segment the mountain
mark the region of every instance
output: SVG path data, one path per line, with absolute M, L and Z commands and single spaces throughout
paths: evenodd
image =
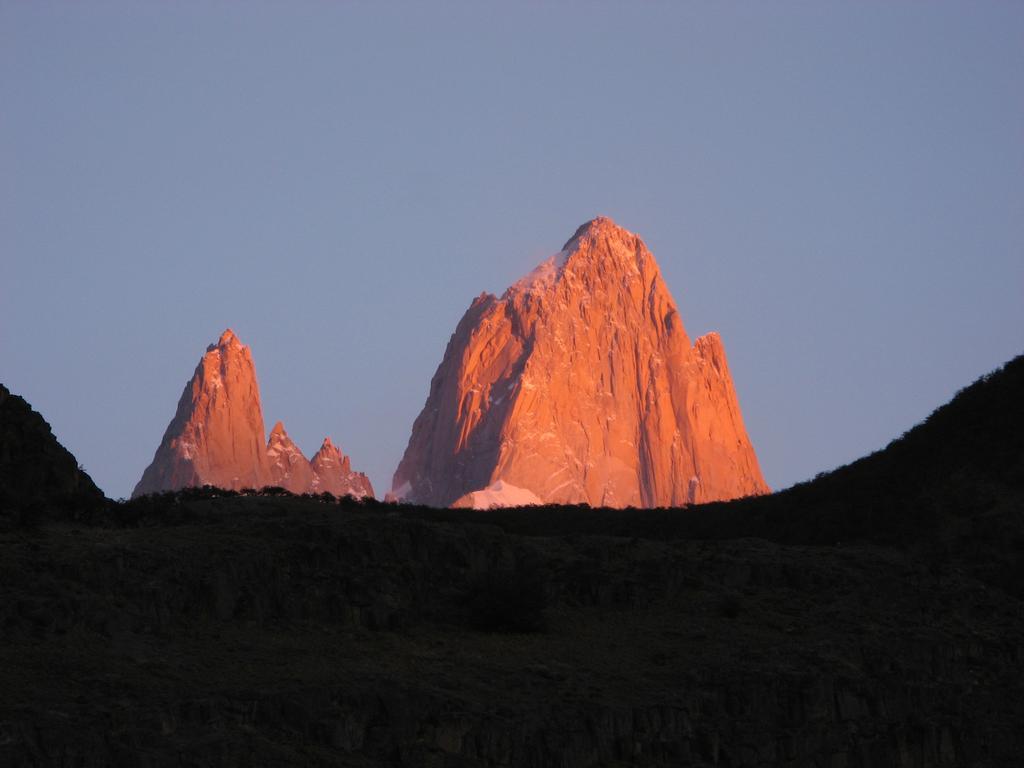
M 0 384 L 0 513 L 40 510 L 53 506 L 77 509 L 90 507 L 103 501 L 104 497 L 92 480 L 80 467 L 74 456 L 56 440 L 48 423 L 22 398 L 13 394 L 4 386 Z
M 278 421 L 271 431 L 267 447 L 267 454 L 271 485 L 282 487 L 294 493 L 305 493 L 313 487 L 314 475 L 309 461 L 285 431 L 282 422 Z
M 255 488 L 266 484 L 269 474 L 264 438 L 265 432 L 255 367 L 250 351 L 229 328 L 224 331 L 217 343 L 208 347 L 180 398 L 175 416 L 167 428 L 153 460 L 134 489 L 133 497 L 159 491 L 206 485 L 228 489 Z
M 714 332 L 691 343 L 653 256 L 639 237 L 601 216 L 581 226 L 561 250 L 498 297 L 485 293 L 474 299 L 449 342 L 392 483 L 394 497 L 415 503 L 444 507 L 498 483 L 528 492 L 546 503 L 585 503 L 597 506 L 674 506 L 769 492 L 743 422 L 721 339 Z
M 358 498 L 375 496 L 369 480 L 365 474 L 352 471 L 350 460 L 327 436 L 310 463 L 313 475 L 311 490 L 317 493 L 329 492 L 337 496 L 350 495 Z
M 250 351 L 229 328 L 221 336 L 217 343 L 209 346 L 180 398 L 176 414 L 168 427 L 154 457 L 133 492 L 132 498 L 155 492 L 210 485 L 225 489 L 258 488 L 278 485 L 294 493 L 330 492 L 336 495 L 350 494 L 360 497 L 374 494 L 366 476 L 351 470 L 350 462 L 328 439 L 311 463 L 287 434 L 281 421 L 275 424 L 268 441 L 264 443 L 264 423 L 255 366 Z

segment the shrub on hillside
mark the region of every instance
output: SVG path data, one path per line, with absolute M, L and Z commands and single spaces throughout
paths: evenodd
M 471 625 L 478 630 L 488 632 L 532 633 L 542 631 L 546 625 L 544 613 L 547 604 L 544 584 L 538 569 L 519 566 L 515 569 L 497 569 L 484 572 L 471 582 L 466 600 Z

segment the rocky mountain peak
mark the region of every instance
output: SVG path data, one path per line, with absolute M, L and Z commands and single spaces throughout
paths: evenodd
M 251 351 L 230 328 L 223 332 L 216 343 L 208 347 L 179 401 L 178 408 L 151 463 L 133 492 L 133 496 L 208 484 L 227 489 L 258 488 L 270 485 L 281 486 L 295 493 L 306 493 L 315 489 L 316 469 L 288 435 L 282 422 L 276 422 L 266 443 L 260 395 Z M 319 466 L 331 466 L 331 492 L 339 496 L 352 490 L 358 495 L 372 494 L 369 484 L 351 471 L 350 461 L 327 439 L 318 454 Z
M 219 348 L 239 347 L 244 346 L 231 328 L 227 328 L 220 336 L 216 345 L 210 345 Z
M 342 452 L 340 448 L 333 443 L 329 437 L 325 437 L 321 446 L 310 462 L 314 476 L 312 489 L 316 492 L 328 492 L 336 495 L 373 496 L 373 491 L 369 479 L 363 474 L 352 471 L 350 458 Z
M 222 334 L 217 344 L 209 346 L 182 394 L 174 417 L 169 425 L 151 463 L 133 492 L 133 497 L 153 492 L 208 484 L 227 489 L 263 486 L 269 475 L 264 440 L 265 435 L 258 382 L 251 353 L 229 329 Z
M 708 335 L 692 346 L 655 259 L 637 235 L 600 216 L 579 227 L 562 250 L 512 286 L 498 299 L 483 296 L 474 301 L 452 336 L 394 479 L 395 493 L 414 502 L 445 506 L 498 483 L 530 493 L 545 502 L 621 506 L 675 505 L 767 492 L 743 423 L 719 337 Z
M 563 246 L 562 250 L 570 251 L 582 240 L 592 241 L 604 239 L 628 240 L 637 238 L 635 234 L 615 223 L 610 217 L 599 215 L 578 227 L 572 236 Z
M 557 293 L 596 294 L 619 293 L 633 282 L 642 288 L 661 279 L 657 264 L 639 236 L 616 224 L 611 218 L 601 216 L 580 226 L 559 252 L 541 262 L 535 269 L 515 283 L 502 295 L 502 299 L 519 303 L 540 301 L 549 302 Z M 630 290 L 633 299 L 641 298 L 635 289 Z
M 294 493 L 306 493 L 312 489 L 313 473 L 310 463 L 287 433 L 282 422 L 278 421 L 274 425 L 269 438 L 266 451 L 268 460 L 269 484 L 282 487 Z
M 636 234 L 618 225 L 608 217 L 598 217 L 579 228 L 562 249 L 567 255 L 567 264 L 572 269 L 581 269 L 597 270 L 604 279 L 619 280 L 636 276 L 650 266 L 657 272 L 657 265 L 641 238 Z
M 341 468 L 344 466 L 344 471 L 349 471 L 349 467 L 344 465 L 349 461 L 339 448 L 334 444 L 329 437 L 325 437 L 320 447 L 311 461 L 315 472 L 327 472 L 329 468 Z

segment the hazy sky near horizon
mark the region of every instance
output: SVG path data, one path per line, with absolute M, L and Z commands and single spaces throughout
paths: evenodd
M 127 496 L 148 464 L 203 351 L 230 325 L 254 351 L 268 430 L 278 418 L 309 456 L 329 433 L 384 495 L 452 330 L 474 296 L 503 289 L 561 246 L 579 225 L 599 213 L 640 234 L 656 256 L 691 338 L 716 329 L 723 337 L 747 426 L 769 484 L 780 488 L 884 446 L 974 379 L 1024 350 L 1024 3 L 1007 3 L 527 4 L 44 3 L 0 1 L 0 381 L 29 400 L 109 496 Z

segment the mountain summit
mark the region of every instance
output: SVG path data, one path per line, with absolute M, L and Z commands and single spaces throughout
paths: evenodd
M 272 485 L 280 486 L 294 493 L 305 493 L 313 487 L 313 471 L 310 463 L 287 433 L 282 422 L 278 421 L 273 428 L 268 441 L 267 454 Z
M 476 498 L 501 505 L 500 488 L 514 488 L 518 499 L 525 491 L 545 503 L 582 503 L 616 507 L 681 505 L 769 492 L 742 420 L 721 340 L 713 332 L 691 343 L 654 258 L 639 237 L 601 216 L 581 226 L 560 251 L 505 291 L 501 298 L 485 293 L 474 300 L 452 335 L 393 481 L 393 494 L 400 499 L 436 506 L 471 505 Z
M 337 496 L 349 494 L 359 497 L 366 496 L 373 496 L 373 490 L 367 477 L 363 474 L 352 471 L 350 458 L 346 455 L 333 443 L 329 437 L 325 437 L 321 446 L 310 462 L 313 473 L 312 492 L 329 492 Z
M 265 432 L 255 368 L 250 351 L 230 329 L 226 329 L 216 344 L 208 347 L 179 400 L 176 413 L 169 425 L 151 463 L 134 490 L 133 497 L 153 492 L 207 484 L 227 489 L 261 486 L 269 476 L 264 439 Z
M 216 344 L 209 346 L 180 398 L 175 416 L 170 423 L 152 461 L 133 491 L 132 498 L 154 492 L 206 485 L 229 489 L 281 486 L 295 493 L 330 491 L 336 495 L 373 496 L 373 490 L 365 475 L 351 471 L 349 459 L 332 446 L 334 464 L 310 463 L 291 439 L 280 421 L 275 424 L 268 443 L 264 443 L 264 423 L 255 368 L 249 348 L 241 342 L 231 329 L 226 329 Z

